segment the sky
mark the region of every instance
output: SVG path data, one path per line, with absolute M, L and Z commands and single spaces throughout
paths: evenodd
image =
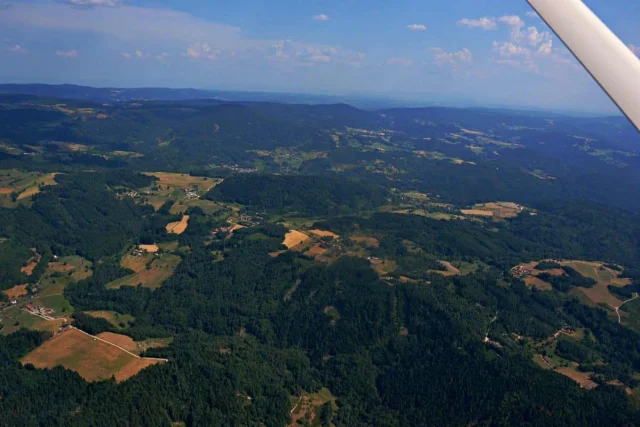
M 66 83 L 106 87 L 163 87 L 285 92 L 336 95 L 372 95 L 423 103 L 444 102 L 463 105 L 506 106 L 605 113 L 617 112 L 614 106 L 524 0 L 116 0 L 0 0 L 0 83 Z M 640 3 L 636 0 L 584 0 L 623 41 L 640 53 Z

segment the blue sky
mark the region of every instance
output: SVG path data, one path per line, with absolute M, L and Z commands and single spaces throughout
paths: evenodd
M 434 100 L 483 105 L 504 105 L 610 113 L 616 109 L 524 0 L 279 0 L 188 0 L 38 0 L 30 1 L 0 0 L 0 81 L 19 83 L 31 82 L 84 84 L 98 86 L 154 86 L 297 92 L 338 95 L 371 94 L 428 103 Z M 640 3 L 635 0 L 585 0 L 627 44 L 640 47 Z

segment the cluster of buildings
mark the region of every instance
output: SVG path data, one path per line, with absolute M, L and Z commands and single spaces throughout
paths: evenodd
M 199 199 L 200 197 L 195 191 L 188 189 L 185 188 L 184 190 L 186 195 L 186 198 L 190 200 L 193 199 Z
M 31 312 L 30 313 L 38 315 L 44 317 L 48 317 L 55 312 L 55 310 L 43 306 L 39 306 L 31 304 L 27 304 L 25 307 L 27 311 Z
M 258 172 L 258 169 L 254 168 L 248 168 L 242 167 L 236 164 L 232 165 L 219 165 L 218 167 L 231 170 L 232 171 L 238 173 L 246 173 L 246 174 L 250 173 L 254 173 Z

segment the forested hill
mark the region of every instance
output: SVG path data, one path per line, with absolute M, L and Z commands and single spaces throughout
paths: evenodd
M 107 96 L 102 102 L 0 94 L 0 426 L 265 426 L 272 427 L 447 426 L 640 426 L 640 151 L 637 134 L 616 118 L 577 119 L 553 114 L 446 108 L 363 110 L 345 104 L 305 105 L 178 98 L 187 92 L 170 101 L 143 101 L 144 93 L 125 93 L 122 102 L 99 90 L 85 96 Z M 82 98 L 82 88 L 72 87 L 68 95 Z
M 389 201 L 390 194 L 383 187 L 350 180 L 312 176 L 244 175 L 228 178 L 214 188 L 205 196 L 209 199 L 246 205 L 258 210 L 281 212 L 298 212 L 303 215 L 316 216 L 347 214 L 375 208 Z
M 551 114 L 475 109 L 433 108 L 367 111 L 344 104 L 302 105 L 255 102 L 233 102 L 203 99 L 168 101 L 129 100 L 124 102 L 98 103 L 82 100 L 40 98 L 15 94 L 1 94 L 0 99 L 0 167 L 55 171 L 82 169 L 110 169 L 127 167 L 139 170 L 170 170 L 218 175 L 234 171 L 288 174 L 309 174 L 367 180 L 384 186 L 422 191 L 442 197 L 447 202 L 470 204 L 496 198 L 526 203 L 561 199 L 586 200 L 640 211 L 640 135 L 622 118 L 575 118 Z

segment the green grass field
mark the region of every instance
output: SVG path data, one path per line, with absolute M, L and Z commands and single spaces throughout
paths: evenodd
M 52 295 L 50 296 L 42 296 L 34 300 L 34 305 L 41 305 L 48 308 L 55 310 L 53 317 L 60 317 L 69 316 L 74 312 L 73 308 L 63 295 Z

